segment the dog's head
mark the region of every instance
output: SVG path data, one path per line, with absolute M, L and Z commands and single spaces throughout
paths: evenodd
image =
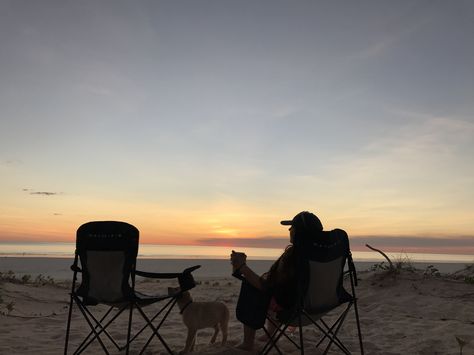
M 179 306 L 181 307 L 188 303 L 192 301 L 192 297 L 189 291 L 187 291 L 181 292 L 181 288 L 179 287 L 168 287 L 168 295 L 176 297 L 178 305 Z

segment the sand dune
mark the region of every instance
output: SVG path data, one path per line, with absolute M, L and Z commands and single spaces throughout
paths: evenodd
M 465 277 L 473 277 L 473 269 L 449 276 L 426 275 L 421 271 L 412 272 L 404 271 L 394 277 L 381 272 L 359 272 L 360 282 L 358 289 L 360 316 L 366 353 L 376 355 L 409 354 L 460 354 L 457 337 L 469 343 L 463 348 L 463 354 L 474 354 L 474 285 L 465 281 Z M 5 281 L 5 275 L 0 285 L 0 343 L 0 354 L 59 354 L 63 352 L 68 300 L 68 282 L 58 282 L 41 285 L 37 282 L 22 283 Z M 239 281 L 231 277 L 222 278 L 198 276 L 199 285 L 191 291 L 195 300 L 218 300 L 226 303 L 231 312 L 229 340 L 226 345 L 214 344 L 208 344 L 213 330 L 203 330 L 198 334 L 196 354 L 246 354 L 233 348 L 241 340 L 241 325 L 235 318 L 234 312 L 239 290 Z M 183 347 L 186 331 L 177 307 L 171 313 L 161 332 L 173 350 L 177 352 Z M 136 288 L 149 294 L 165 292 L 168 286 L 175 285 L 173 281 L 140 282 Z M 354 320 L 351 314 L 341 333 L 351 348 L 357 349 L 357 340 Z M 77 344 L 80 335 L 86 334 L 87 326 L 76 309 L 73 316 L 72 342 Z M 148 347 L 147 354 L 163 354 L 167 353 L 156 338 Z M 307 346 L 314 343 L 316 336 L 314 329 L 306 328 Z M 289 343 L 281 342 L 285 354 L 298 354 Z M 121 327 L 126 321 L 125 316 L 111 332 L 115 335 L 121 335 Z M 145 340 L 145 336 L 133 343 L 132 353 L 136 353 Z M 85 353 L 93 354 L 102 352 L 97 344 Z M 150 314 L 157 309 L 154 305 L 147 308 Z M 319 354 L 318 350 L 310 350 L 307 354 Z M 333 348 L 332 354 L 339 353 Z

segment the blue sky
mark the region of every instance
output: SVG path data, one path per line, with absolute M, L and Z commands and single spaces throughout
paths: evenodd
M 195 242 L 207 238 L 255 238 L 286 235 L 277 222 L 302 210 L 313 210 L 328 228 L 341 227 L 354 236 L 390 236 L 460 238 L 474 248 L 473 208 L 474 186 L 474 3 L 467 1 L 0 1 L 0 192 L 5 201 L 0 208 L 0 239 L 72 239 L 79 223 L 95 219 L 125 219 L 138 225 L 151 241 Z

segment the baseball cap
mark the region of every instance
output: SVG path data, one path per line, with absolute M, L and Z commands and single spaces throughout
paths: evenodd
M 292 220 L 284 220 L 280 222 L 283 225 L 290 225 L 294 226 L 298 229 L 299 228 L 310 231 L 322 231 L 323 227 L 321 222 L 317 216 L 310 212 L 306 211 L 303 211 L 294 216 Z

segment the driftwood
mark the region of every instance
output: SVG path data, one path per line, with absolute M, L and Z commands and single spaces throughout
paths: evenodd
M 388 256 L 382 251 L 378 249 L 374 248 L 368 244 L 366 244 L 366 247 L 381 254 L 384 258 L 388 261 L 390 270 L 394 270 L 395 269 L 392 262 Z

